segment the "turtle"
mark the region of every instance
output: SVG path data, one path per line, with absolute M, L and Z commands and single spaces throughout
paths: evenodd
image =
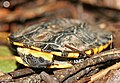
M 75 19 L 61 18 L 56 18 L 54 19 L 50 19 L 46 21 L 41 22 L 38 24 L 33 25 L 25 28 L 15 33 L 12 33 L 9 37 L 10 43 L 12 47 L 16 49 L 19 56 L 16 56 L 16 60 L 23 65 L 35 68 L 68 68 L 73 66 L 73 65 L 69 60 L 70 58 L 75 59 L 83 58 L 84 56 L 85 55 L 90 56 L 94 54 L 96 54 L 107 48 L 108 46 L 112 44 L 113 40 L 112 37 L 112 33 L 103 29 L 102 29 L 95 25 L 92 25 L 84 21 Z

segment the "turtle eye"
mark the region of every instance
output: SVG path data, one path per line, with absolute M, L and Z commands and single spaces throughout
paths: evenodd
M 40 57 L 39 60 L 40 63 L 43 63 L 45 60 L 44 59 Z

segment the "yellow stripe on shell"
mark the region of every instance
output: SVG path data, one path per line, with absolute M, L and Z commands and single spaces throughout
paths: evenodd
M 98 50 L 98 48 L 93 48 L 94 54 L 97 54 Z
M 17 42 L 13 42 L 13 44 L 19 46 L 23 47 L 24 45 L 21 43 Z
M 92 53 L 92 51 L 90 50 L 88 50 L 84 52 L 88 55 L 91 55 Z
M 102 50 L 107 48 L 113 41 L 111 40 L 109 41 L 107 41 L 109 42 L 104 45 L 97 48 L 99 49 L 98 53 L 102 51 Z
M 110 41 L 102 47 L 104 47 L 105 50 L 110 44 L 112 44 L 113 41 L 112 40 Z
M 93 49 L 94 54 L 96 54 L 107 48 L 112 42 L 112 39 L 110 42 L 109 40 L 107 44 L 106 42 L 106 44 L 92 49 L 92 50 L 90 50 L 85 51 L 86 54 L 91 55 L 92 53 L 92 51 Z
M 98 53 L 99 53 L 104 49 L 103 46 L 99 46 L 98 49 Z
M 24 47 L 24 44 L 17 42 L 13 42 L 13 44 L 19 46 Z M 37 47 L 33 46 L 30 46 L 30 48 L 36 50 L 41 51 L 41 49 Z
M 94 48 L 91 50 L 89 50 L 85 51 L 86 54 L 91 55 L 92 54 L 92 50 L 93 50 L 94 54 L 96 54 L 102 51 L 102 50 L 107 48 L 112 42 L 113 41 L 109 41 L 108 43 L 102 46 L 101 46 Z M 80 53 L 68 53 L 68 55 L 65 55 L 69 58 L 78 58 L 79 54 Z M 57 56 L 62 56 L 62 53 L 60 52 L 50 52 L 53 54 Z
M 65 55 L 65 57 L 72 58 L 78 58 L 79 54 L 80 53 L 67 53 L 69 54 Z M 50 52 L 53 54 L 57 56 L 61 56 L 62 58 L 62 53 L 60 52 Z M 64 57 L 64 56 L 63 55 L 63 57 Z

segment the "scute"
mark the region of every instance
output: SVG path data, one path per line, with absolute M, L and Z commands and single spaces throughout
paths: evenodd
M 10 42 L 12 45 L 16 45 L 17 48 L 25 49 L 25 48 L 30 50 L 30 51 L 25 53 L 23 51 L 17 50 L 20 56 L 24 63 L 31 67 L 40 68 L 42 67 L 47 68 L 45 67 L 54 68 L 66 68 L 71 67 L 72 63 L 71 65 L 68 61 L 65 61 L 65 64 L 60 61 L 58 61 L 54 60 L 54 55 L 65 58 L 78 58 L 82 55 L 84 54 L 91 55 L 100 52 L 108 47 L 112 42 L 112 36 L 111 32 L 101 29 L 97 26 L 94 26 L 87 23 L 86 22 L 72 19 L 59 18 L 57 19 L 53 19 L 28 27 L 22 30 L 12 34 L 9 36 Z

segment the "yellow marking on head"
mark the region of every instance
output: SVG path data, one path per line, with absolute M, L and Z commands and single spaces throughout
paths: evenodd
M 53 55 L 50 53 L 40 52 L 32 50 L 31 49 L 30 54 L 31 54 L 36 57 L 41 57 L 45 59 L 46 60 L 52 61 L 53 59 Z
M 23 48 L 19 47 L 17 49 L 18 53 L 24 54 L 25 55 L 29 55 L 30 54 L 35 57 L 41 57 L 45 59 L 45 60 L 52 61 L 53 57 L 54 56 L 50 53 L 43 52 L 31 49 L 27 48 Z
M 25 65 L 23 66 L 27 66 L 30 67 L 25 63 L 24 63 L 22 59 L 20 57 L 16 56 L 15 57 L 15 58 L 17 61 L 18 62 L 21 64 Z

